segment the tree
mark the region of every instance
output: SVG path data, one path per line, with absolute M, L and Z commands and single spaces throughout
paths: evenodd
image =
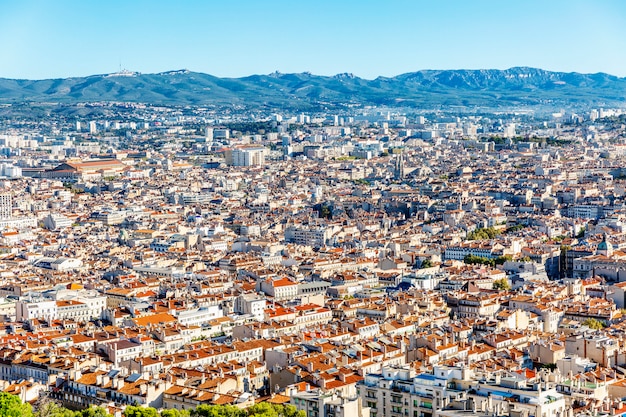
M 22 403 L 19 397 L 14 395 L 3 392 L 0 392 L 0 416 L 5 417 L 32 417 L 33 415 L 32 408 L 30 404 L 26 403 Z
M 287 405 L 273 404 L 265 402 L 261 402 L 253 405 L 245 410 L 231 405 L 209 405 L 203 404 L 199 405 L 190 412 L 191 417 L 306 417 L 305 411 L 299 411 L 294 405 Z M 165 410 L 161 412 L 161 417 L 176 417 L 176 414 L 170 414 L 169 412 L 178 410 Z
M 497 265 L 501 265 L 508 261 L 512 260 L 512 255 L 505 255 L 495 258 L 489 258 L 468 254 L 463 259 L 464 263 L 469 264 L 480 264 L 489 266 L 494 267 Z
M 305 411 L 299 411 L 296 407 L 292 405 L 288 405 L 272 404 L 266 402 L 262 402 L 254 405 L 247 409 L 247 416 L 250 417 L 306 417 Z
M 500 290 L 510 290 L 511 286 L 509 282 L 506 278 L 500 278 L 502 279 L 495 280 L 493 284 L 493 289 Z
M 320 218 L 326 218 L 330 219 L 332 216 L 332 214 L 329 206 L 324 205 L 322 206 L 321 206 L 319 214 Z
M 161 417 L 189 417 L 190 413 L 189 414 L 189 410 L 188 410 L 166 409 L 161 411 Z
M 89 406 L 91 407 L 76 412 L 76 417 L 113 417 L 107 411 L 107 410 L 102 407 L 96 406 Z
M 156 409 L 152 407 L 131 406 L 127 406 L 124 411 L 124 417 L 158 417 L 159 415 Z
M 589 318 L 584 321 L 583 322 L 582 324 L 590 328 L 590 329 L 599 330 L 603 329 L 606 325 L 601 321 L 593 318 Z
M 501 232 L 492 227 L 486 228 L 480 228 L 472 231 L 467 234 L 467 240 L 483 240 L 492 239 L 501 234 Z
M 190 413 L 191 417 L 246 417 L 247 415 L 246 411 L 234 406 L 228 405 L 214 405 L 214 406 L 202 404 L 193 409 Z
M 432 267 L 432 261 L 428 258 L 426 259 L 425 259 L 421 262 L 420 269 L 423 269 Z
M 36 412 L 34 417 L 76 417 L 79 412 L 75 412 L 61 406 L 56 402 L 43 394 L 40 394 L 39 399 L 35 405 Z
M 506 229 L 506 233 L 511 233 L 524 229 L 526 226 L 523 224 L 518 224 L 511 226 Z

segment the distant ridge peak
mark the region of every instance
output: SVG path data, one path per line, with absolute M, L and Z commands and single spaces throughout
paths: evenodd
M 358 78 L 352 73 L 340 73 L 335 75 L 334 74 L 333 78 L 340 79 L 353 79 Z
M 140 75 L 141 75 L 141 73 L 124 69 L 120 70 L 120 71 L 104 75 L 106 76 L 104 77 L 136 77 Z
M 181 69 L 177 70 L 172 70 L 158 73 L 157 75 L 167 76 L 178 75 L 182 75 L 190 73 L 191 72 L 187 69 Z

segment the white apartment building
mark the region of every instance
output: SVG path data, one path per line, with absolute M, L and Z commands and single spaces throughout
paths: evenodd
M 12 216 L 12 200 L 11 195 L 7 193 L 2 193 L 4 194 L 0 194 L 0 219 L 10 219 Z
M 39 298 L 30 298 L 28 299 L 18 300 L 16 304 L 16 321 L 27 321 L 31 319 L 36 319 L 53 320 L 58 318 L 58 313 L 56 301 Z
M 266 147 L 258 146 L 243 146 L 232 149 L 226 156 L 227 164 L 233 166 L 259 166 L 265 164 L 265 158 L 267 151 Z
M 208 323 L 208 322 L 217 318 L 223 317 L 223 311 L 219 305 L 214 305 L 210 306 L 206 306 L 194 309 L 182 311 L 177 315 L 179 324 L 187 326 L 201 326 Z
M 284 235 L 287 242 L 292 242 L 301 245 L 306 245 L 314 247 L 320 247 L 325 246 L 328 240 L 332 235 L 331 229 L 322 226 L 312 227 L 300 225 L 291 225 L 285 229 Z

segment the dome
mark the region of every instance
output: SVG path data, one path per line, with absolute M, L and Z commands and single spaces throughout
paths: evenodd
M 596 252 L 600 254 L 602 254 L 606 256 L 611 256 L 613 252 L 613 246 L 609 241 L 608 243 L 607 238 L 606 234 L 605 234 L 602 241 L 598 244 Z
M 613 248 L 611 243 L 606 241 L 602 241 L 599 245 L 598 243 L 597 249 L 600 251 L 606 251 Z

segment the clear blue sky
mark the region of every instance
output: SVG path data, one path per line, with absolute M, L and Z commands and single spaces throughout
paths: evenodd
M 220 76 L 241 76 L 274 72 L 310 72 L 323 75 L 350 72 L 362 77 L 390 76 L 422 69 L 496 68 L 503 69 L 515 66 L 530 66 L 559 71 L 604 72 L 626 77 L 626 1 L 528 0 L 422 0 L 332 0 L 196 0 L 0 0 L 0 77 L 35 79 L 90 75 L 117 71 L 119 67 L 147 73 L 184 68 Z

